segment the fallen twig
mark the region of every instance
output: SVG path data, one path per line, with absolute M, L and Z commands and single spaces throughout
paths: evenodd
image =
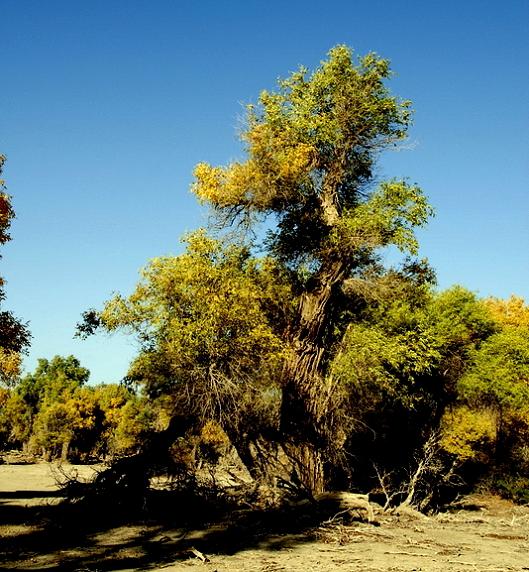
M 210 562 L 210 559 L 201 552 L 192 546 L 189 550 L 194 556 L 203 562 L 206 563 Z
M 431 554 L 424 554 L 411 552 L 405 551 L 386 551 L 384 552 L 385 554 L 402 555 L 414 556 L 423 557 L 430 557 L 433 555 Z

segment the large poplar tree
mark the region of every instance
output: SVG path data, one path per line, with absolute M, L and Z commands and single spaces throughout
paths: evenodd
M 312 74 L 303 68 L 280 83 L 276 92 L 263 92 L 256 105 L 249 106 L 242 138 L 247 158 L 221 168 L 202 163 L 196 167 L 193 191 L 214 213 L 212 229 L 221 229 L 221 243 L 199 233 L 190 240 L 187 254 L 151 262 L 135 292 L 127 299 L 113 298 L 100 313 L 87 313 L 80 332 L 89 333 L 99 324 L 108 330 L 125 329 L 135 334 L 143 347 L 130 372 L 153 393 L 184 397 L 185 409 L 198 420 L 207 411 L 217 416 L 232 440 L 251 435 L 247 423 L 237 436 L 235 405 L 242 407 L 244 389 L 263 378 L 275 388 L 267 397 L 279 394 L 281 403 L 276 417 L 274 439 L 278 439 L 293 462 L 301 483 L 312 492 L 324 490 L 333 454 L 342 450 L 346 436 L 337 406 L 344 394 L 329 368 L 340 346 L 353 312 L 355 283 L 362 282 L 365 291 L 381 248 L 392 246 L 413 255 L 418 247 L 413 228 L 424 224 L 432 211 L 420 189 L 401 180 L 376 181 L 376 164 L 380 153 L 405 139 L 411 116 L 410 102 L 393 97 L 385 83 L 391 74 L 388 62 L 373 54 L 357 59 L 348 47 L 337 46 Z M 251 258 L 256 247 L 265 255 L 261 262 Z M 262 223 L 267 235 L 260 245 L 255 237 L 263 236 Z M 225 233 L 234 226 L 247 232 Z M 236 243 L 222 247 L 224 239 Z
M 283 393 L 281 426 L 299 467 L 301 481 L 313 492 L 325 487 L 323 452 L 337 437 L 332 420 L 333 386 L 326 374 L 333 350 L 335 302 L 345 282 L 371 262 L 377 249 L 391 245 L 413 254 L 418 250 L 413 228 L 424 224 L 431 211 L 419 187 L 397 180 L 377 183 L 375 167 L 380 152 L 393 147 L 405 138 L 411 117 L 410 103 L 392 95 L 384 83 L 390 76 L 389 62 L 371 54 L 357 60 L 348 47 L 338 46 L 331 51 L 327 60 L 311 75 L 304 68 L 279 83 L 278 91 L 261 93 L 258 105 L 249 107 L 246 127 L 242 134 L 248 158 L 222 168 L 201 164 L 196 167 L 194 190 L 199 198 L 213 207 L 224 222 L 240 222 L 253 225 L 267 217 L 274 225 L 266 241 L 267 253 L 288 268 L 297 279 L 297 310 L 286 335 L 293 350 L 285 362 L 281 382 Z

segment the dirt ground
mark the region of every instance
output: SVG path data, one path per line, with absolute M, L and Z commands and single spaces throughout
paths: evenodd
M 250 572 L 309 571 L 390 572 L 416 571 L 433 572 L 485 571 L 489 572 L 529 570 L 529 509 L 493 497 L 477 495 L 460 500 L 450 511 L 429 518 L 410 512 L 391 514 L 376 510 L 374 524 L 359 520 L 344 524 L 342 516 L 333 514 L 319 515 L 316 521 L 301 511 L 290 513 L 286 510 L 257 514 L 245 510 L 214 520 L 202 528 L 171 524 L 171 520 L 136 519 L 127 523 L 102 525 L 108 515 L 103 515 L 97 526 L 84 526 L 82 513 L 75 513 L 66 526 L 57 521 L 60 499 L 57 494 L 57 481 L 65 470 L 86 478 L 97 468 L 68 466 L 60 470 L 54 464 L 0 464 L 0 570 L 48 570 L 78 572 L 149 570 L 158 571 Z M 167 512 L 179 510 L 168 503 Z

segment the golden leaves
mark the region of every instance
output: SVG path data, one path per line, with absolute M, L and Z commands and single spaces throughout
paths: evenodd
M 489 409 L 471 409 L 465 406 L 459 406 L 446 412 L 441 421 L 441 439 L 440 443 L 444 450 L 462 460 L 479 460 L 488 449 L 490 451 L 496 437 L 498 422 L 497 415 Z
M 299 191 L 299 186 L 310 172 L 314 158 L 314 149 L 306 143 L 288 144 L 283 136 L 271 137 L 270 133 L 263 133 L 262 126 L 257 126 L 254 131 L 247 136 L 250 144 L 249 159 L 243 163 L 236 162 L 226 167 L 214 167 L 205 163 L 198 164 L 194 172 L 195 179 L 192 189 L 202 203 L 209 203 L 218 208 L 243 205 L 251 209 L 260 210 L 273 209 L 278 202 L 293 198 L 292 194 Z
M 132 295 L 127 298 L 116 297 L 107 303 L 101 315 L 104 326 L 110 331 L 122 328 L 137 333 L 142 340 L 148 340 L 152 350 L 141 355 L 135 365 L 135 373 L 145 372 L 162 364 L 167 371 L 191 377 L 199 372 L 207 373 L 210 367 L 229 375 L 235 371 L 249 375 L 264 363 L 280 360 L 284 346 L 273 330 L 262 306 L 271 278 L 267 267 L 250 258 L 245 248 L 232 246 L 224 247 L 201 230 L 187 237 L 188 247 L 185 253 L 176 257 L 163 257 L 154 259 L 143 272 L 141 281 Z
M 21 358 L 19 353 L 12 351 L 6 350 L 0 347 L 0 380 L 8 383 L 16 379 L 20 372 L 21 362 Z
M 513 295 L 509 299 L 505 300 L 496 298 L 489 298 L 484 300 L 485 305 L 491 314 L 494 320 L 502 326 L 529 327 L 529 307 L 523 298 Z

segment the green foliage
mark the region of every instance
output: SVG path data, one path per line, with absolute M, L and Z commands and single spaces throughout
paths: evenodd
M 473 367 L 461 379 L 459 383 L 459 390 L 462 398 L 472 403 L 482 403 L 502 409 L 506 408 L 529 412 L 529 331 L 511 326 L 505 326 L 503 330 L 493 335 L 480 346 L 473 354 Z
M 361 203 L 350 209 L 345 209 L 340 219 L 335 225 L 330 237 L 330 243 L 353 253 L 359 249 L 366 248 L 378 248 L 390 245 L 394 245 L 402 251 L 417 255 L 418 244 L 413 231 L 414 227 L 423 225 L 433 212 L 418 186 L 410 186 L 404 181 L 392 181 L 384 183 L 373 193 L 368 201 Z
M 333 364 L 333 374 L 359 394 L 369 392 L 368 400 L 374 404 L 388 398 L 406 402 L 407 407 L 413 408 L 413 400 L 420 399 L 423 389 L 434 393 L 445 389 L 451 375 L 459 376 L 467 365 L 469 352 L 494 331 L 494 323 L 481 302 L 470 292 L 460 287 L 455 287 L 438 294 L 431 292 L 428 285 L 418 286 L 421 292 L 417 292 L 414 282 L 409 282 L 411 290 L 401 289 L 399 296 L 386 296 L 377 300 L 363 311 L 364 322 L 350 324 Z M 425 379 L 429 385 L 424 386 Z
M 204 419 L 217 418 L 230 412 L 235 413 L 241 392 L 259 376 L 278 367 L 285 348 L 276 330 L 281 327 L 281 316 L 289 312 L 288 286 L 281 284 L 279 272 L 269 260 L 253 260 L 245 248 L 237 246 L 225 247 L 200 231 L 188 237 L 188 248 L 182 256 L 154 259 L 143 272 L 142 280 L 132 295 L 127 299 L 117 296 L 108 302 L 99 316 L 102 325 L 108 330 L 124 329 L 136 335 L 144 348 L 130 367 L 129 378 L 143 385 L 149 396 L 171 395 L 174 400 L 174 407 Z M 273 325 L 268 317 L 273 313 L 280 319 Z
M 486 339 L 495 332 L 497 328 L 493 319 L 483 302 L 478 299 L 475 294 L 459 286 L 455 286 L 439 294 L 432 309 L 432 320 L 438 322 L 437 327 L 440 333 L 441 341 L 446 347 L 447 352 L 456 347 L 461 347 L 469 350 L 480 345 L 481 341 Z
M 335 382 L 342 390 L 342 417 L 349 420 L 350 431 L 346 447 L 354 460 L 349 468 L 356 474 L 364 474 L 364 486 L 369 487 L 369 475 L 378 480 L 373 468 L 391 475 L 395 488 L 399 489 L 417 465 L 425 444 L 433 434 L 440 434 L 437 457 L 431 459 L 439 472 L 436 478 L 442 483 L 443 472 L 450 473 L 455 465 L 462 466 L 466 461 L 491 459 L 496 442 L 496 426 L 493 413 L 454 406 L 459 400 L 457 384 L 462 375 L 473 367 L 473 354 L 495 331 L 496 325 L 482 302 L 472 293 L 458 286 L 439 293 L 433 291 L 422 266 L 417 266 L 415 275 L 405 268 L 385 275 L 379 281 L 379 294 L 370 299 L 361 313 L 361 319 L 349 325 L 331 369 Z
M 37 410 L 39 404 L 45 403 L 52 403 L 71 395 L 88 381 L 89 371 L 81 366 L 78 360 L 73 356 L 64 357 L 56 356 L 50 361 L 39 358 L 37 368 L 33 374 L 27 374 L 16 387 L 16 391 L 33 410 Z
M 242 134 L 248 157 L 246 161 L 233 163 L 225 168 L 199 164 L 196 169 L 193 189 L 200 200 L 213 206 L 219 215 L 249 222 L 259 220 L 259 215 L 273 215 L 277 225 L 269 234 L 267 243 L 271 253 L 287 264 L 320 263 L 332 256 L 355 256 L 358 251 L 394 244 L 405 250 L 415 251 L 417 246 L 411 228 L 425 224 L 432 211 L 418 187 L 395 181 L 384 183 L 373 193 L 367 190 L 379 151 L 405 138 L 411 115 L 409 102 L 393 97 L 384 83 L 390 74 L 389 63 L 373 54 L 356 59 L 348 47 L 338 46 L 329 52 L 329 58 L 311 75 L 303 68 L 280 83 L 277 92 L 262 92 L 257 106 L 249 106 L 246 127 Z
M 513 498 L 523 499 L 526 494 L 526 480 L 529 473 L 529 457 L 526 444 L 529 437 L 529 331 L 527 319 L 529 313 L 522 299 L 511 296 L 509 300 L 487 299 L 482 304 L 493 323 L 493 328 L 482 342 L 473 346 L 467 354 L 468 365 L 457 380 L 458 410 L 467 412 L 467 418 L 487 412 L 495 418 L 494 432 L 489 431 L 486 437 L 489 442 L 487 464 L 490 475 L 489 484 L 492 489 Z M 478 436 L 480 425 L 476 419 L 459 427 L 461 419 L 445 420 L 445 429 L 452 438 L 452 445 L 455 450 L 453 434 L 459 433 L 459 450 L 454 452 L 463 458 L 476 459 L 480 454 L 480 447 L 475 447 L 472 441 L 479 441 Z M 470 455 L 469 446 L 475 455 Z
M 332 371 L 341 385 L 349 391 L 353 392 L 355 401 L 363 396 L 363 402 L 372 409 L 377 409 L 383 403 L 390 399 L 397 400 L 413 410 L 415 400 L 421 398 L 414 384 L 423 376 L 430 373 L 437 368 L 441 360 L 441 354 L 429 332 L 422 332 L 411 330 L 395 335 L 390 335 L 380 327 L 365 325 L 355 325 L 350 327 L 343 341 L 343 350 L 334 358 Z
M 112 430 L 109 437 L 109 449 L 112 454 L 117 455 L 125 455 L 133 453 L 137 451 L 143 442 L 143 436 L 152 428 L 155 418 L 155 413 L 152 407 L 145 400 L 135 397 L 129 397 L 126 402 L 119 409 L 119 414 L 118 418 L 114 417 L 110 426 Z
M 488 488 L 505 498 L 507 498 L 522 504 L 529 504 L 529 478 L 527 475 L 511 474 L 503 472 L 490 479 L 488 483 Z

